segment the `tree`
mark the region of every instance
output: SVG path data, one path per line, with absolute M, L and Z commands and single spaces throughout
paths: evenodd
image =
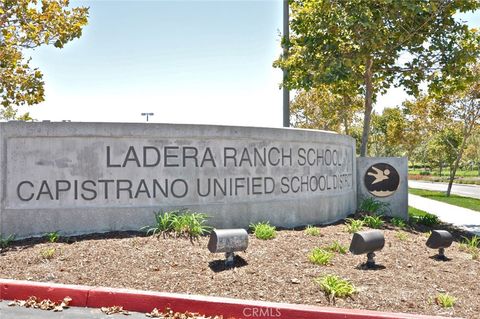
M 1 0 L 0 5 L 0 103 L 5 109 L 0 113 L 5 118 L 19 118 L 17 114 L 17 107 L 24 105 L 32 105 L 44 101 L 44 85 L 43 76 L 40 70 L 30 66 L 30 59 L 26 59 L 23 53 L 24 49 L 33 49 L 43 45 L 53 45 L 58 48 L 63 48 L 66 43 L 81 36 L 83 27 L 87 24 L 88 8 L 81 7 L 69 9 L 69 0 Z M 28 114 L 19 116 L 24 119 L 29 118 Z
M 341 133 L 350 134 L 350 129 L 357 116 L 358 111 L 362 109 L 362 99 L 359 95 L 337 94 L 330 88 L 326 84 L 308 91 L 302 91 L 297 94 L 291 105 L 291 120 L 295 127 L 321 129 L 335 131 Z
M 394 108 L 385 108 L 381 114 L 372 113 L 371 146 L 369 153 L 374 156 L 399 156 L 403 155 L 404 143 L 406 142 L 405 135 L 407 123 L 404 114 L 400 108 L 396 107 Z
M 364 120 L 360 156 L 366 155 L 372 108 L 377 95 L 393 85 L 403 85 L 409 93 L 415 94 L 419 93 L 418 84 L 426 80 L 432 89 L 443 87 L 455 88 L 469 78 L 468 68 L 463 67 L 468 63 L 475 61 L 479 53 L 478 49 L 480 37 L 476 31 L 468 29 L 463 23 L 454 19 L 454 14 L 478 9 L 480 4 L 478 0 L 449 1 L 433 0 L 424 1 L 414 0 L 394 1 L 390 0 L 291 0 L 290 39 L 283 39 L 288 53 L 275 61 L 273 65 L 287 71 L 282 84 L 290 89 L 311 89 L 323 84 L 340 83 L 348 86 L 364 97 Z M 404 63 L 399 62 L 399 56 L 410 58 Z
M 469 139 L 474 131 L 480 124 L 480 64 L 472 66 L 473 73 L 476 77 L 476 81 L 471 84 L 465 89 L 455 93 L 446 98 L 445 109 L 446 112 L 451 118 L 459 123 L 461 127 L 462 142 L 458 148 L 454 165 L 451 171 L 447 191 L 447 196 L 450 196 L 452 186 L 454 179 L 465 149 L 468 144 Z

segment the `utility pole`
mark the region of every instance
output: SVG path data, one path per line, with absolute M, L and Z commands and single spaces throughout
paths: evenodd
M 288 50 L 289 28 L 289 5 L 288 0 L 283 0 L 283 35 L 284 39 L 283 54 L 285 60 L 288 56 Z M 289 111 L 290 94 L 289 90 L 283 84 L 283 127 L 290 127 L 290 109 Z M 283 79 L 285 80 L 287 76 L 287 72 L 284 68 L 283 73 Z
M 146 121 L 148 122 L 149 121 L 149 117 L 154 115 L 154 113 L 141 113 L 142 116 L 146 116 Z

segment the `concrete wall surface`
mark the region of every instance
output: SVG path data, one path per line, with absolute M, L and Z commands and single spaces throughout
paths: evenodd
M 219 227 L 247 227 L 251 222 L 268 221 L 275 225 L 286 227 L 334 222 L 353 212 L 356 206 L 355 144 L 353 138 L 333 133 L 313 130 L 195 125 L 113 123 L 37 123 L 9 122 L 0 124 L 1 180 L 0 232 L 4 235 L 15 234 L 19 237 L 39 235 L 52 231 L 59 231 L 63 234 L 75 234 L 121 230 L 135 230 L 154 223 L 154 211 L 179 209 L 183 208 L 208 214 L 210 224 Z
M 386 215 L 403 218 L 408 221 L 408 159 L 405 157 L 357 157 L 358 202 L 359 206 L 363 198 L 372 197 L 378 200 L 389 204 L 389 210 Z

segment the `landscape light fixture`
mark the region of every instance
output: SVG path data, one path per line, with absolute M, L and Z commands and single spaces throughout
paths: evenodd
M 367 254 L 367 262 L 366 264 L 367 268 L 375 268 L 375 263 L 374 259 L 375 255 L 374 252 L 380 250 L 384 247 L 385 241 L 383 232 L 376 230 L 372 230 L 370 231 L 366 231 L 358 232 L 354 233 L 349 249 L 352 254 L 356 255 Z
M 141 113 L 142 116 L 146 116 L 146 121 L 148 122 L 149 121 L 149 117 L 154 115 L 154 113 Z
M 215 229 L 210 233 L 210 238 L 208 244 L 208 248 L 211 253 L 225 253 L 225 264 L 228 268 L 234 265 L 234 252 L 241 251 L 245 251 L 248 246 L 248 232 L 244 229 Z
M 426 246 L 433 249 L 438 249 L 438 254 L 436 257 L 437 259 L 445 261 L 449 259 L 444 255 L 445 249 L 445 248 L 450 247 L 453 241 L 453 237 L 450 232 L 443 230 L 432 230 L 431 234 L 426 243 Z

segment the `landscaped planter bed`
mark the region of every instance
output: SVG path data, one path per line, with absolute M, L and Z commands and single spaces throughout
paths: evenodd
M 343 223 L 320 228 L 321 236 L 308 236 L 301 230 L 284 230 L 277 232 L 277 238 L 270 240 L 260 240 L 251 235 L 248 251 L 238 254 L 235 269 L 225 269 L 222 254 L 212 255 L 206 247 L 208 238 L 203 236 L 192 244 L 189 239 L 168 237 L 144 237 L 134 233 L 119 233 L 71 238 L 66 242 L 49 243 L 41 240 L 27 240 L 16 243 L 0 255 L 0 277 L 5 278 L 81 285 L 114 287 L 228 297 L 257 300 L 349 308 L 475 318 L 480 312 L 480 287 L 478 280 L 480 261 L 472 259 L 471 255 L 460 250 L 456 241 L 445 253 L 452 260 L 444 262 L 431 258 L 437 253 L 425 246 L 427 235 L 419 230 L 403 230 L 407 238 L 398 235 L 400 229 L 392 227 L 384 230 L 386 242 L 384 249 L 377 253 L 376 261 L 380 265 L 374 270 L 367 270 L 359 265 L 367 261 L 365 256 L 335 254 L 330 265 L 325 266 L 315 265 L 308 260 L 309 253 L 315 247 L 325 247 L 337 241 L 348 248 L 352 235 L 346 232 Z M 356 287 L 358 291 L 353 297 L 329 302 L 314 279 L 327 274 L 334 274 L 350 280 Z M 447 293 L 457 298 L 454 308 L 441 308 L 434 300 L 439 293 Z

